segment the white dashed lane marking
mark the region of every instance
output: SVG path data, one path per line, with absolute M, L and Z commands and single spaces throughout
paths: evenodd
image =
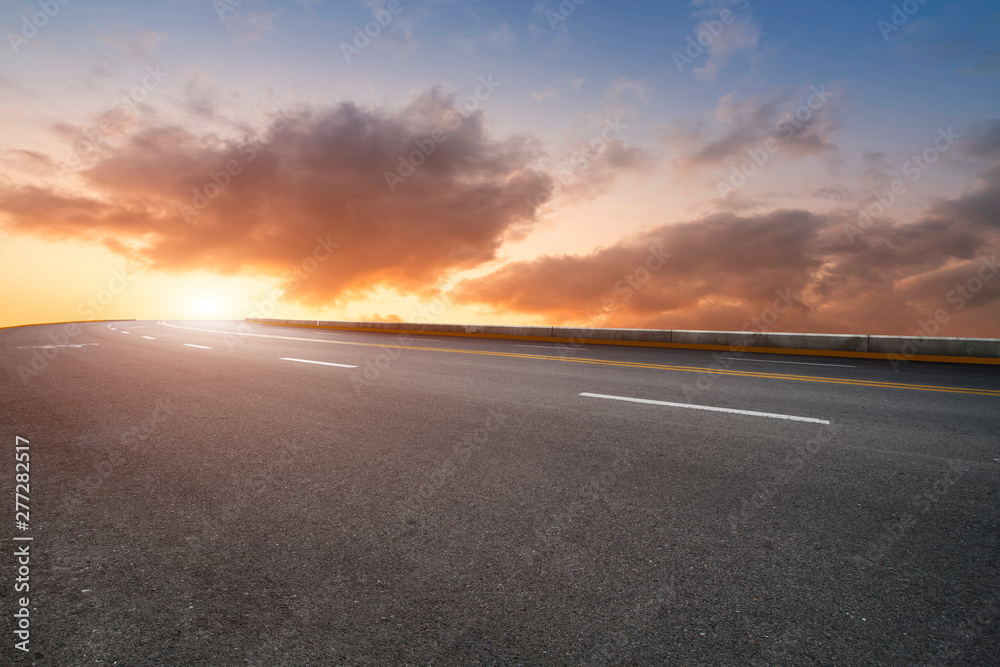
M 679 403 L 621 396 L 586 393 L 578 394 L 584 397 L 599 398 L 647 404 L 671 407 L 737 414 L 751 416 L 764 417 L 829 425 L 830 421 L 814 418 L 762 412 L 700 405 Z
M 338 367 L 349 368 L 359 368 L 355 365 L 340 364 L 336 363 L 292 358 L 279 358 L 282 360 L 292 361 L 304 363 L 322 365 Z

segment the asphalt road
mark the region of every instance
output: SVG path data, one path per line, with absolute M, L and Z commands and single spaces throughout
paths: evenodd
M 524 341 L 344 332 L 252 325 L 252 335 L 233 335 L 237 322 L 149 322 L 32 326 L 0 331 L 0 435 L 8 444 L 0 476 L 4 497 L 14 497 L 16 437 L 30 442 L 30 529 L 18 531 L 12 503 L 5 515 L 0 663 L 49 665 L 614 664 L 686 665 L 929 664 L 996 665 L 1000 638 L 1000 367 L 908 362 L 897 369 L 882 361 L 746 354 L 727 360 L 699 351 L 589 345 L 578 349 Z M 16 552 L 30 535 L 30 654 L 14 649 Z

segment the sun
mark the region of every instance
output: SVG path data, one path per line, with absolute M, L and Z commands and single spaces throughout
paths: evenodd
M 192 299 L 190 303 L 192 311 L 199 316 L 208 317 L 216 317 L 222 315 L 225 308 L 222 299 L 211 295 L 202 295 Z

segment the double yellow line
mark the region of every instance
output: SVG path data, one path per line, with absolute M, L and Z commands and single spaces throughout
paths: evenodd
M 844 379 L 826 378 L 820 377 L 728 370 L 715 370 L 706 368 L 647 364 L 628 362 L 608 362 L 600 360 L 573 359 L 578 362 L 587 363 L 610 364 L 634 367 L 711 374 L 732 375 L 736 376 L 839 384 L 896 389 L 904 389 L 992 396 L 1000 396 L 1000 390 L 995 390 L 940 386 Z
M 828 378 L 811 376 L 780 374 L 685 366 L 679 366 L 558 356 L 449 348 L 340 341 L 268 334 L 243 333 L 183 326 L 159 322 L 165 326 L 175 328 L 240 337 L 246 336 L 356 346 L 415 350 L 538 360 L 557 361 L 659 370 L 768 379 L 848 385 L 877 388 L 913 390 L 991 396 L 1000 396 L 1000 390 L 981 389 L 860 380 Z

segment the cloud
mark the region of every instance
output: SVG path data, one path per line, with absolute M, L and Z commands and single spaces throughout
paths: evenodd
M 864 171 L 864 177 L 870 180 L 874 180 L 881 183 L 891 178 L 891 173 L 892 167 L 888 160 L 888 154 L 882 151 L 865 150 L 862 154 L 862 160 Z
M 562 91 L 571 88 L 574 90 L 580 90 L 585 82 L 584 78 L 577 76 L 569 70 L 554 81 Z M 556 99 L 561 95 L 554 85 L 550 83 L 545 86 L 542 90 L 536 91 L 531 93 L 532 97 L 539 101 L 547 99 Z
M 610 100 L 620 98 L 626 93 L 630 93 L 634 98 L 641 101 L 645 101 L 647 92 L 647 87 L 642 82 L 624 77 L 620 77 L 611 84 L 605 95 L 605 100 Z
M 16 81 L 6 76 L 0 74 L 0 99 L 21 98 L 38 98 L 37 94 L 27 87 Z
M 825 85 L 793 89 L 781 88 L 743 99 L 731 92 L 720 99 L 714 112 L 712 122 L 673 126 L 668 130 L 667 141 L 677 155 L 676 165 L 686 171 L 707 167 L 720 168 L 748 158 L 747 151 L 760 148 L 769 140 L 774 140 L 780 152 L 795 158 L 834 152 L 838 149 L 832 138 L 841 127 L 842 92 Z
M 506 49 L 517 40 L 508 23 L 503 23 L 485 35 L 481 36 L 477 41 L 488 46 L 499 49 Z
M 225 26 L 240 43 L 247 44 L 261 39 L 263 34 L 274 29 L 274 20 L 278 12 L 231 11 L 223 15 L 222 19 Z
M 707 57 L 703 65 L 693 69 L 697 78 L 707 80 L 714 80 L 734 56 L 741 53 L 754 54 L 760 38 L 760 30 L 756 23 L 749 19 L 738 19 L 724 29 L 712 42 L 706 49 Z
M 416 48 L 416 41 L 414 37 L 416 30 L 416 24 L 412 16 L 405 11 L 401 12 L 388 12 L 387 7 L 388 0 L 367 0 L 366 5 L 372 13 L 383 14 L 388 13 L 391 17 L 391 21 L 378 36 L 379 41 L 384 41 L 401 53 L 407 53 Z M 370 19 L 374 14 L 369 14 L 366 20 Z M 404 2 L 403 6 L 404 10 L 407 6 Z
M 540 101 L 547 99 L 556 99 L 558 96 L 557 92 L 550 86 L 546 86 L 544 89 L 530 93 L 535 100 Z
M 1000 162 L 1000 122 L 991 120 L 974 125 L 967 134 L 968 140 L 960 144 L 966 156 L 982 160 L 988 167 L 991 163 Z
M 1000 246 L 1000 159 L 981 176 L 976 186 L 955 199 L 936 201 L 913 224 L 879 224 L 851 242 L 844 227 L 857 221 L 857 212 L 839 208 L 825 214 L 801 210 L 775 210 L 758 214 L 719 213 L 681 224 L 666 224 L 584 255 L 550 255 L 506 265 L 486 275 L 460 283 L 453 292 L 457 300 L 556 324 L 661 328 L 737 330 L 769 307 L 782 294 L 791 306 L 771 330 L 911 335 L 941 308 L 952 318 L 939 335 L 994 336 L 1000 323 L 1000 274 L 988 282 L 958 309 L 954 290 L 976 277 L 984 262 L 995 262 Z M 982 125 L 961 149 L 982 155 L 995 140 L 1000 120 Z M 649 259 L 671 255 L 653 270 Z
M 1000 12 L 971 21 L 967 13 L 957 3 L 946 7 L 943 15 L 932 19 L 924 18 L 911 21 L 899 35 L 896 51 L 932 66 L 950 67 L 963 75 L 979 77 L 1000 77 L 1000 41 L 997 37 L 1000 26 Z
M 970 76 L 995 77 L 1000 75 L 1000 50 L 984 50 L 977 52 L 973 58 L 965 65 L 958 70 Z
M 571 172 L 560 172 L 560 183 L 565 186 L 563 191 L 575 198 L 590 198 L 608 191 L 625 176 L 641 176 L 653 168 L 656 160 L 652 154 L 641 148 L 629 145 L 617 138 L 606 140 L 602 138 L 596 143 L 591 143 L 577 151 L 571 158 Z
M 774 288 L 783 287 L 788 275 L 819 267 L 818 260 L 799 254 L 787 265 L 784 249 L 801 246 L 817 232 L 811 214 L 793 211 L 748 218 L 723 213 L 683 225 L 665 225 L 586 255 L 550 255 L 533 260 L 508 264 L 489 275 L 460 283 L 453 293 L 462 301 L 486 303 L 500 310 L 543 315 L 551 322 L 581 321 L 585 314 L 598 310 L 608 300 L 619 300 L 631 292 L 612 322 L 648 322 L 668 313 L 696 308 L 715 295 L 725 295 L 730 303 L 754 295 L 766 297 Z M 641 290 L 630 289 L 625 279 L 645 264 L 650 256 L 661 257 L 671 255 L 655 273 L 655 279 Z
M 103 41 L 109 45 L 114 47 L 125 55 L 133 58 L 140 59 L 149 57 L 158 45 L 167 39 L 168 35 L 164 33 L 159 33 L 152 31 L 143 31 L 139 32 L 123 33 L 102 37 Z
M 51 174 L 56 168 L 56 163 L 51 157 L 43 153 L 36 151 L 21 149 L 9 149 L 3 151 L 6 158 L 11 164 L 25 171 L 36 174 L 43 175 Z
M 84 77 L 84 81 L 91 90 L 101 90 L 101 82 L 115 77 L 124 71 L 122 64 L 113 54 L 98 51 L 96 55 L 100 60 L 90 65 L 88 69 L 88 76 Z
M 832 200 L 838 202 L 846 202 L 853 199 L 853 195 L 849 189 L 844 187 L 825 187 L 815 190 L 812 194 L 813 197 Z
M 236 100 L 237 96 L 234 90 L 224 91 L 203 73 L 198 72 L 187 79 L 184 83 L 178 105 L 188 113 L 208 119 L 215 118 L 226 105 Z
M 750 5 L 749 0 L 741 0 L 734 2 L 727 0 L 692 0 L 692 17 L 700 20 L 695 29 L 695 37 L 699 44 L 708 44 L 704 47 L 706 55 L 704 63 L 693 70 L 697 78 L 705 80 L 715 80 L 723 69 L 736 55 L 745 54 L 751 60 L 755 59 L 761 32 L 758 23 L 750 16 L 744 13 Z M 720 20 L 725 12 L 731 12 L 731 18 L 727 21 Z
M 545 203 L 553 186 L 549 176 L 531 167 L 537 157 L 538 143 L 523 137 L 495 138 L 487 133 L 481 111 L 470 115 L 447 134 L 421 166 L 392 192 L 384 173 L 397 169 L 400 158 L 428 144 L 456 104 L 452 97 L 435 88 L 401 109 L 362 108 L 352 103 L 290 109 L 255 136 L 236 139 L 199 134 L 180 126 L 148 123 L 103 146 L 100 154 L 79 173 L 88 190 L 72 193 L 32 184 L 0 186 L 0 210 L 10 230 L 50 238 L 101 242 L 114 251 L 166 271 L 211 270 L 221 274 L 286 275 L 289 269 L 312 255 L 320 239 L 341 245 L 309 278 L 286 285 L 288 297 L 312 306 L 332 303 L 381 288 L 424 294 L 450 273 L 492 261 L 506 236 L 532 225 L 536 202 Z

